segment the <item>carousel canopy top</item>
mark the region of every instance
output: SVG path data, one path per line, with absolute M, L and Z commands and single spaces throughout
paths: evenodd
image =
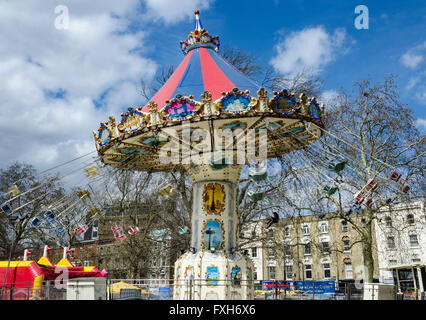
M 302 94 L 298 97 L 284 89 L 268 97 L 268 92 L 228 62 L 218 52 L 220 38 L 211 36 L 202 26 L 197 9 L 195 13 L 195 28 L 181 44 L 181 48 L 185 56 L 182 62 L 165 84 L 145 105 L 138 107 L 129 107 L 127 112 L 122 113 L 119 124 L 112 115 L 108 121 L 101 123 L 97 131 L 93 131 L 98 153 L 105 164 L 124 169 L 147 171 L 168 171 L 188 168 L 188 163 L 192 163 L 192 155 L 189 162 L 180 155 L 179 162 L 165 163 L 160 150 L 167 147 L 169 152 L 182 149 L 183 145 L 196 155 L 212 154 L 219 149 L 234 152 L 241 141 L 252 131 L 254 135 L 251 139 L 254 143 L 253 147 L 258 149 L 260 132 L 266 130 L 267 158 L 274 158 L 301 148 L 317 140 L 322 134 L 324 108 L 319 105 L 315 98 Z M 217 129 L 228 129 L 237 136 L 230 142 L 218 147 L 215 133 Z M 233 159 L 228 159 L 219 164 L 209 162 L 215 169 L 220 170 L 233 163 Z M 176 131 L 176 135 L 171 135 L 169 129 Z M 190 123 L 189 127 L 184 129 L 184 124 Z M 189 142 L 185 133 L 189 133 Z
M 225 59 L 217 52 L 219 48 L 219 38 L 210 36 L 206 30 L 201 27 L 201 23 L 199 17 L 199 10 L 195 11 L 196 17 L 196 23 L 195 30 L 190 33 L 186 41 L 181 42 L 182 49 L 186 56 L 174 73 L 158 92 L 154 96 L 151 100 L 157 104 L 157 108 L 161 109 L 165 106 L 167 101 L 179 95 L 184 96 L 192 96 L 199 98 L 206 91 L 210 92 L 213 100 L 220 98 L 223 92 L 228 92 L 235 88 L 242 88 L 254 93 L 261 87 L 259 85 L 237 69 Z M 148 104 L 143 107 L 142 111 L 149 112 Z

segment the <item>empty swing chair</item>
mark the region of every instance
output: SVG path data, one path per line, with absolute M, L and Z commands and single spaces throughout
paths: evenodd
M 267 163 L 268 162 L 264 161 L 254 167 L 250 168 L 248 173 L 249 175 L 249 177 L 252 181 L 257 182 L 264 181 L 268 179 L 267 174 Z
M 85 233 L 88 229 L 89 228 L 85 225 L 82 225 L 78 227 L 75 232 L 76 233 L 79 235 L 81 235 Z
M 154 236 L 158 238 L 162 237 L 164 234 L 165 233 L 164 230 L 155 230 L 153 233 Z
M 55 214 L 51 211 L 50 210 L 46 212 L 45 217 L 48 221 L 50 223 L 54 223 L 55 221 Z
M 170 196 L 173 192 L 174 191 L 174 187 L 170 184 L 160 190 L 159 192 L 162 197 L 166 198 Z
M 100 210 L 96 208 L 92 208 L 89 210 L 89 214 L 92 216 L 90 218 L 92 219 L 96 217 L 100 212 Z
M 9 188 L 8 192 L 5 194 L 9 195 L 13 195 L 11 196 L 16 197 L 19 193 L 20 195 L 20 191 L 16 185 L 13 185 L 13 186 Z
M 188 232 L 188 228 L 186 225 L 184 228 L 180 228 L 179 233 L 181 235 L 186 234 Z
M 119 241 L 120 241 L 124 240 L 126 236 L 125 235 L 121 227 L 111 227 L 111 231 L 112 230 L 114 234 L 114 238 Z
M 12 208 L 9 203 L 6 202 L 1 205 L 1 209 L 3 212 L 7 214 L 11 212 Z
M 333 172 L 338 174 L 345 169 L 347 162 L 345 161 L 337 163 L 332 162 L 329 164 L 328 169 Z
M 247 195 L 250 200 L 254 202 L 256 202 L 264 200 L 267 202 L 270 201 L 266 198 L 265 193 L 266 192 L 259 191 L 255 191 L 251 190 L 247 192 Z
M 130 230 L 129 228 L 128 232 L 130 235 L 134 235 L 139 232 L 139 228 L 136 226 L 132 226 L 134 227 L 130 227 Z
M 87 177 L 92 178 L 98 175 L 99 175 L 100 172 L 98 166 L 95 164 L 89 167 L 85 168 L 85 170 Z
M 324 191 L 328 196 L 332 196 L 334 194 L 338 191 L 338 187 L 335 187 L 325 186 L 323 190 L 324 190 Z

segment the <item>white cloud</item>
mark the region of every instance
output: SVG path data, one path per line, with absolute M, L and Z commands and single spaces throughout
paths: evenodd
M 133 31 L 128 25 L 135 19 L 135 13 L 140 5 L 139 0 L 105 1 L 98 0 L 65 2 L 69 10 L 69 28 L 64 30 L 55 29 L 55 7 L 64 3 L 58 0 L 35 1 L 29 0 L 24 2 L 20 1 L 0 2 L 0 86 L 0 151 L 3 157 L 0 166 L 4 167 L 15 161 L 23 161 L 33 164 L 40 169 L 44 169 L 94 150 L 92 131 L 97 129 L 99 122 L 107 120 L 109 115 L 114 115 L 119 118 L 119 114 L 128 106 L 139 106 L 143 101 L 136 88 L 141 79 L 150 79 L 156 71 L 156 64 L 143 56 L 146 33 Z M 94 101 L 101 102 L 97 106 Z
M 406 52 L 401 58 L 401 63 L 405 66 L 409 68 L 414 69 L 423 61 L 423 56 L 414 54 L 410 52 Z
M 426 48 L 426 42 L 425 40 L 422 44 L 415 46 L 415 47 L 408 50 L 401 56 L 400 61 L 405 67 L 412 69 L 416 69 L 424 60 L 424 56 Z
M 408 82 L 406 86 L 406 90 L 410 90 L 418 84 L 420 80 L 420 76 L 414 76 L 416 77 L 411 77 Z
M 208 9 L 210 5 L 215 0 L 178 0 L 180 1 L 172 0 L 144 0 L 147 11 L 146 17 L 155 21 L 161 20 L 168 24 L 175 23 L 189 18 L 193 19 L 195 13 L 193 13 L 196 9 L 200 10 L 201 15 L 203 9 Z
M 278 42 L 275 47 L 276 55 L 272 58 L 270 62 L 275 69 L 283 74 L 289 75 L 293 75 L 305 69 L 309 69 L 316 73 L 320 72 L 322 68 L 332 61 L 338 52 L 344 54 L 348 49 L 344 46 L 347 39 L 346 31 L 343 29 L 337 29 L 332 33 L 328 33 L 323 26 L 305 28 L 300 31 L 292 32 Z
M 339 94 L 337 91 L 333 90 L 326 90 L 322 92 L 318 98 L 318 102 L 320 103 L 324 103 L 325 106 L 331 106 L 335 105 L 339 96 Z
M 422 129 L 425 130 L 426 130 L 426 119 L 424 119 L 418 118 L 416 121 L 416 125 L 417 127 Z

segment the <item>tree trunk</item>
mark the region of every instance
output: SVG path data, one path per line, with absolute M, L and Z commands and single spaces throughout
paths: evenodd
M 363 255 L 366 274 L 364 276 L 364 283 L 372 283 L 373 281 L 374 269 L 374 265 L 373 254 L 371 237 L 364 242 L 364 246 Z

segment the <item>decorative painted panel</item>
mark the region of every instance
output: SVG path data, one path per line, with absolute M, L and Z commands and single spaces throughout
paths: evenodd
M 224 211 L 225 207 L 225 193 L 224 186 L 218 183 L 209 183 L 204 185 L 203 196 L 203 205 L 202 203 L 203 208 L 208 214 L 219 215 Z

